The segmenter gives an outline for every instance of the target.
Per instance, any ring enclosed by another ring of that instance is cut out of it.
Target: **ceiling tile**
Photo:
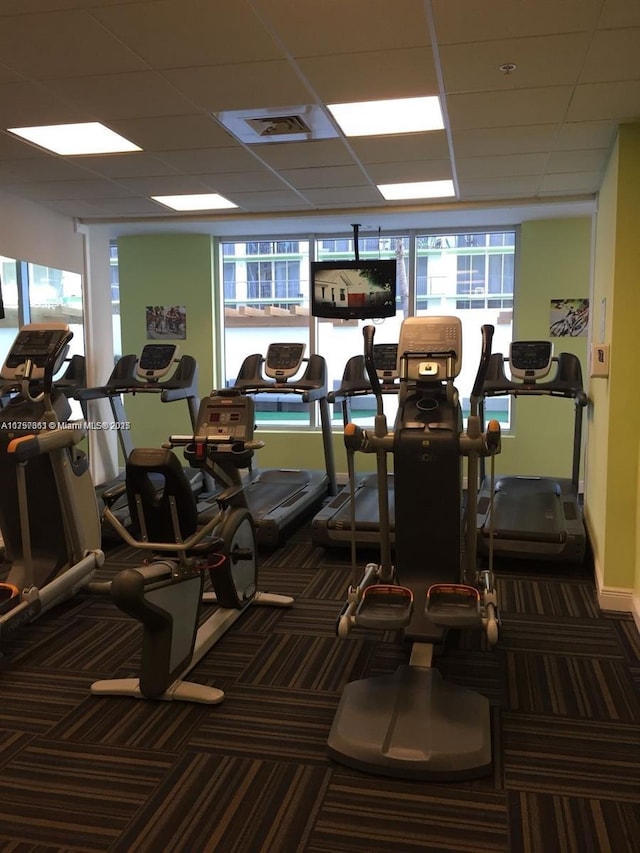
[[[256,0],[255,7],[295,58],[411,47],[429,43],[428,27],[423,0],[402,0],[401,13],[397,4],[382,0],[351,0],[347,3],[342,0],[304,0],[303,10],[298,0]]]
[[[191,149],[186,146],[184,150],[163,151],[158,155],[161,160],[178,171],[188,174],[223,173],[233,173],[256,170],[256,165],[261,163],[250,151],[238,144],[234,146],[224,147]],[[227,144],[234,141],[227,135]]]
[[[153,117],[134,119],[115,120],[109,123],[111,128],[136,144],[146,151],[156,151],[179,150],[187,148],[204,148],[229,146],[232,139],[229,133],[210,117],[202,115],[186,115],[181,116]]]
[[[606,28],[640,26],[640,4],[626,0],[604,0],[602,11],[599,20],[599,27]]]
[[[158,73],[151,71],[128,72],[130,73],[97,75],[49,80],[45,83],[47,91],[60,99],[64,99],[82,109],[91,119],[106,122],[116,119],[136,118],[194,113],[194,107],[168,82]]]
[[[0,84],[0,126],[7,128],[87,121],[92,119],[92,113],[82,107],[65,101],[42,85],[31,81]]]
[[[517,89],[564,84],[574,84],[579,74],[589,42],[590,34],[585,32],[528,38],[496,40],[466,44],[444,45],[440,52],[446,93],[452,93]],[[499,66],[509,62],[518,66],[513,72],[506,74],[499,70]]]
[[[50,181],[41,181],[37,183],[20,185],[20,195],[35,201],[84,199],[88,200],[108,198],[122,198],[132,194],[114,181],[88,179],[84,180]]]
[[[551,153],[546,170],[548,174],[578,172],[596,172],[602,175],[606,166],[610,152],[609,148],[593,148],[585,150],[574,150],[558,151]]]
[[[314,103],[313,96],[285,59],[266,62],[249,62],[215,66],[169,70],[165,72],[166,78],[189,99],[203,109],[212,112],[263,107],[276,107],[280,105]]]
[[[371,100],[400,97],[411,97],[438,94],[438,80],[430,46],[401,49],[312,57],[299,60],[299,65],[304,75],[323,103],[341,103],[364,100]]]
[[[291,190],[283,190],[275,192],[235,192],[229,199],[248,211],[268,211],[272,209],[289,209],[294,210],[298,208],[306,208],[310,206],[299,194]]]
[[[613,119],[620,121],[628,121],[637,120],[640,116],[640,80],[620,82],[585,84],[577,86],[566,117],[566,121],[573,122]]]
[[[512,38],[584,31],[590,31],[595,27],[603,0],[537,0],[533,2],[514,2],[510,0],[491,0],[491,4],[482,4],[474,0],[431,0],[438,42],[442,45],[457,43],[487,41],[504,38]]]
[[[231,192],[262,192],[274,190],[282,190],[287,188],[284,180],[273,172],[264,169],[260,171],[245,171],[240,173],[220,174],[199,174],[200,179],[211,189],[224,195]]]
[[[349,138],[349,145],[361,163],[382,163],[390,161],[444,159],[449,156],[449,146],[445,130],[420,133],[371,137]]]
[[[453,129],[502,127],[556,123],[562,121],[566,113],[573,90],[571,86],[560,86],[531,89],[484,93],[451,95],[447,99],[449,118]]]
[[[377,189],[369,185],[362,185],[350,187],[336,187],[312,188],[305,190],[304,194],[311,204],[327,207],[349,204],[353,205],[380,204],[382,196]]]
[[[424,161],[418,160],[401,161],[377,164],[368,164],[367,170],[374,184],[439,180],[452,179],[452,169],[450,161],[446,160],[428,160]]]
[[[487,156],[467,158],[457,158],[456,163],[458,178],[463,183],[468,180],[496,178],[518,176],[528,176],[539,175],[544,172],[548,155],[543,153],[531,154],[514,154],[495,156]]]
[[[464,200],[481,199],[511,199],[535,196],[538,190],[539,180],[538,176],[519,176],[521,177],[474,179],[470,179],[460,183],[460,198]]]
[[[535,153],[547,151],[553,145],[558,133],[559,124],[548,124],[536,126],[514,126],[494,128],[461,130],[455,131],[453,135],[453,146],[456,158],[490,155]]]
[[[598,191],[602,181],[602,171],[595,172],[577,172],[553,174],[545,176],[542,182],[541,189],[541,193],[589,193]]]
[[[330,166],[350,164],[354,161],[345,145],[341,139],[329,139],[307,142],[273,143],[254,147],[258,155],[264,162],[277,169],[313,167],[318,166]]]
[[[33,79],[44,79],[139,70],[145,65],[122,41],[108,33],[100,24],[84,11],[56,11],[48,13],[3,17],[0,29],[0,55],[4,63],[12,69]]]
[[[351,166],[319,167],[302,169],[281,170],[280,175],[297,189],[305,190],[311,188],[334,186],[357,186],[362,184],[365,177],[362,170],[355,165]]]
[[[154,0],[132,4],[112,4],[94,9],[92,13],[104,26],[125,43],[146,62],[158,69],[164,69],[239,62],[239,58],[256,61],[282,58],[282,54],[271,36],[260,26],[247,0],[235,0],[231,3],[216,3],[199,0]]]
[[[142,177],[150,175],[156,176],[168,174],[176,174],[177,170],[159,158],[142,151],[141,152],[125,153],[114,155],[100,155],[69,158],[69,161],[95,173],[110,178]]]
[[[598,122],[569,122],[564,124],[559,128],[556,146],[557,150],[573,150],[589,148],[611,148],[617,133],[617,125],[614,120]]]
[[[140,194],[146,196],[207,193],[208,189],[206,183],[201,180],[200,176],[196,177],[185,175],[159,175],[155,176],[121,178],[117,183],[127,190],[127,195]]]
[[[631,80],[637,80],[640,76],[640,27],[626,29],[608,30],[596,32],[586,57],[579,80],[582,83]]]
[[[0,182],[8,186],[15,184],[44,181],[82,180],[91,177],[83,169],[60,157],[50,156],[44,156],[29,159],[9,160],[0,160]]]

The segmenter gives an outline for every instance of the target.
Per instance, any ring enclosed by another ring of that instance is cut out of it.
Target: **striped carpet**
[[[308,526],[301,528],[280,549],[262,557],[260,588],[296,597],[292,609],[250,608],[192,673],[191,679],[225,689],[225,701],[216,707],[90,696],[89,685],[97,679],[134,674],[139,656],[140,627],[105,600],[81,594],[17,634],[6,647],[0,674],[0,849],[5,853],[59,853],[103,851],[169,851],[233,853],[408,853],[415,851],[522,851],[526,853],[637,852],[640,838],[640,639],[630,616],[598,612],[593,581],[587,570],[559,573],[548,566],[500,567],[497,576],[503,623],[500,647],[487,653],[475,635],[463,636],[437,664],[448,679],[486,694],[492,705],[494,763],[491,775],[472,781],[440,784],[381,778],[338,766],[326,757],[326,740],[344,684],[363,675],[391,673],[409,657],[399,634],[356,631],[344,642],[335,637],[335,625],[349,579],[348,553],[313,547]],[[98,575],[104,579],[139,558],[130,548],[115,550]]]

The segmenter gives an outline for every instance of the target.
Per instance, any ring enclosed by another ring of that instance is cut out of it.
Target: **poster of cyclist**
[[[186,310],[185,306],[146,306],[146,328],[148,340],[173,339],[186,339]]]
[[[589,322],[589,298],[579,299],[552,299],[550,306],[550,337],[571,337],[586,336]]]

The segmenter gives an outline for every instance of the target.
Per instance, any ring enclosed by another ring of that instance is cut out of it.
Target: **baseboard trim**
[[[634,619],[640,630],[640,597],[636,596],[632,588],[621,588],[608,586],[604,586],[602,570],[594,554],[594,567],[597,591],[598,604],[601,609],[605,611],[610,611],[630,613],[634,614]]]

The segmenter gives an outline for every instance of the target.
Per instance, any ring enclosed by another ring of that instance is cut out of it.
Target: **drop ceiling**
[[[640,3],[621,0],[235,0],[0,0],[0,189],[87,223],[108,223],[115,232],[199,227],[215,234],[331,230],[356,222],[366,229],[454,222],[498,224],[556,211],[561,215],[592,209],[619,123],[640,120]],[[228,131],[222,120],[225,113],[284,117],[303,109],[317,111],[331,125],[326,103],[435,95],[441,98],[445,121],[444,131],[347,139],[334,124],[335,135],[318,138],[252,138]],[[62,158],[15,138],[5,128],[98,120],[143,148],[141,153]],[[449,202],[387,202],[376,184],[453,179],[457,197]],[[238,211],[192,215],[172,212],[150,196],[218,192],[238,205]],[[500,66],[517,66],[507,73]]]

